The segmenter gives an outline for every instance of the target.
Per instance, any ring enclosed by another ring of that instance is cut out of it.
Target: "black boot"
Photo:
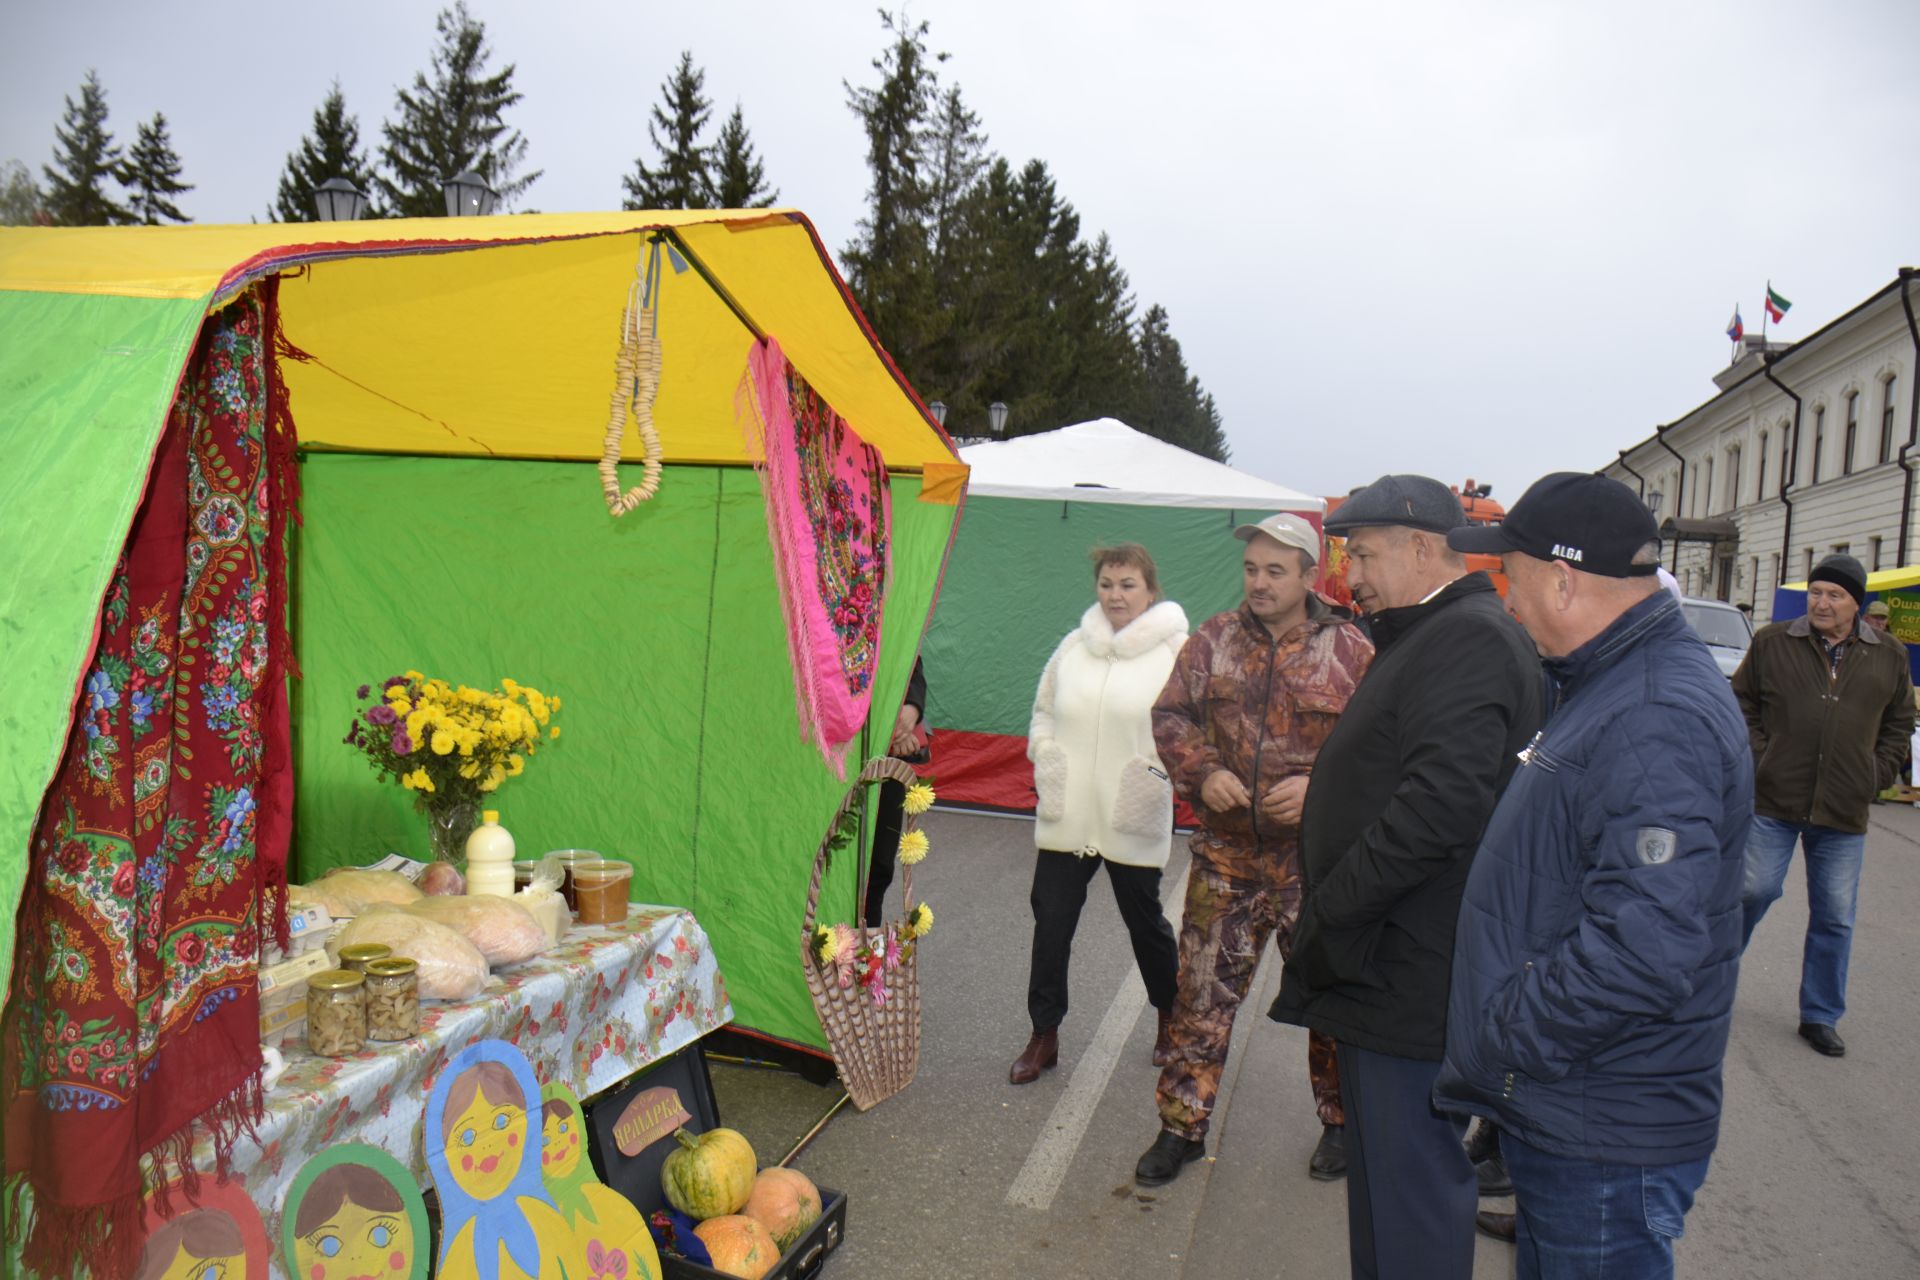
[[[1148,1186],[1159,1186],[1170,1182],[1178,1177],[1185,1164],[1198,1159],[1204,1154],[1204,1142],[1200,1140],[1188,1140],[1164,1129],[1137,1163],[1135,1175],[1137,1184]]]
[[[1309,1172],[1311,1179],[1322,1181],[1334,1181],[1345,1177],[1347,1173],[1347,1158],[1344,1145],[1344,1126],[1327,1125],[1323,1129],[1323,1133],[1310,1159]]]
[[[1475,1165],[1479,1197],[1499,1197],[1513,1194],[1513,1184],[1503,1154],[1496,1148],[1489,1157]]]

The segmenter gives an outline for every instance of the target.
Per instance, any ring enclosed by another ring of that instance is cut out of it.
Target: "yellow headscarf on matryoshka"
[[[541,1116],[543,1132],[542,1159],[547,1189],[574,1233],[577,1255],[587,1263],[590,1275],[615,1274],[630,1280],[656,1280],[662,1274],[658,1254],[644,1218],[627,1199],[599,1181],[588,1154],[586,1125],[578,1099],[569,1086],[556,1082],[544,1086]],[[624,1267],[612,1264],[615,1255],[624,1254],[630,1263]]]
[[[555,1209],[541,1181],[541,1131],[533,1104],[539,1097],[539,1086],[529,1063],[517,1047],[502,1040],[482,1040],[461,1051],[440,1074],[429,1097],[425,1120],[426,1153],[440,1205],[443,1245],[436,1275],[446,1280],[513,1280],[562,1275],[563,1258],[571,1251],[572,1234]]]
[[[384,1280],[428,1280],[430,1263],[430,1235],[424,1198],[413,1175],[387,1152],[366,1144],[350,1143],[328,1148],[308,1161],[290,1185],[282,1218],[282,1240],[287,1273],[296,1280],[348,1280],[352,1277],[377,1276]]]

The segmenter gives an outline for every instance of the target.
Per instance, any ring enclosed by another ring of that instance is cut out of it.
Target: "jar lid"
[[[368,976],[393,977],[408,975],[414,973],[418,966],[414,959],[403,957],[391,957],[373,961],[367,964],[365,972]]]
[[[364,975],[358,971],[348,970],[328,970],[311,976],[308,980],[309,988],[327,991],[345,991],[361,985],[364,981]]]
[[[572,863],[576,885],[586,883],[592,885],[599,885],[633,876],[633,865],[623,861],[611,859],[583,860]]]
[[[373,943],[362,943],[341,947],[339,954],[342,961],[354,961],[369,962],[386,957],[391,953],[391,949],[387,944]]]

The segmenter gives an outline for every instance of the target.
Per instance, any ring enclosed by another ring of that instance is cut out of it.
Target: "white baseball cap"
[[[1316,565],[1321,558],[1321,537],[1309,522],[1299,516],[1286,513],[1276,513],[1258,522],[1238,526],[1234,531],[1235,537],[1244,542],[1250,542],[1254,536],[1263,534],[1286,546],[1301,550]]]

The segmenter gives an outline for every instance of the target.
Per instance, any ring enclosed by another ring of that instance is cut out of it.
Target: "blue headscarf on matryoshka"
[[[439,1200],[442,1225],[442,1268],[463,1223],[474,1221],[472,1240],[479,1280],[498,1280],[499,1250],[491,1242],[503,1243],[511,1260],[528,1276],[539,1276],[543,1250],[519,1202],[526,1197],[551,1207],[553,1203],[543,1184],[541,1160],[540,1086],[526,1058],[515,1045],[502,1040],[482,1040],[461,1051],[440,1074],[428,1100],[423,1141]],[[520,1097],[499,1097],[510,1078]]]

